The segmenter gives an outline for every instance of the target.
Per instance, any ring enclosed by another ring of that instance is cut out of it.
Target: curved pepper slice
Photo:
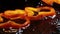
[[[49,5],[52,5],[55,1],[55,3],[60,4],[60,0],[41,0],[44,2]]]
[[[28,15],[28,16],[30,20],[38,20],[45,17],[45,16],[53,16],[53,15],[56,15],[56,13],[55,10],[52,7],[47,7],[47,6],[46,7],[38,7],[38,8],[33,8],[33,7],[26,7],[25,10]],[[34,12],[37,12],[38,14],[34,16]],[[49,10],[48,12],[46,11],[45,10]],[[44,11],[41,11],[41,10],[44,10]],[[44,10],[44,9],[46,9]]]

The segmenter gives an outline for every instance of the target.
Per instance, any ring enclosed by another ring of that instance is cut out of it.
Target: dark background
[[[23,9],[27,6],[36,7],[37,5],[41,6],[42,3],[43,5],[44,6],[51,6],[45,3],[40,0],[26,0],[28,1],[22,0],[0,0],[0,10],[4,10],[13,9]],[[59,4],[54,3],[52,7],[56,8],[60,8],[59,6],[60,6]],[[41,2],[40,3],[40,4],[37,3]]]
[[[40,0],[36,0],[32,1],[33,0],[27,0],[27,2],[24,1],[26,0],[0,0],[0,11],[2,11],[10,9],[12,10],[17,9],[23,9],[27,6],[34,6],[35,7]]]

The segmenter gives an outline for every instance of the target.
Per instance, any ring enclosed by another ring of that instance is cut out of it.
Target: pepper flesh
[[[55,1],[55,3],[60,4],[60,0],[41,0],[44,2],[49,5],[52,5]]]
[[[30,7],[26,7],[25,10],[30,20],[38,20],[45,17],[46,16],[51,16],[56,15],[56,14],[55,10],[51,7],[50,7],[44,6],[46,7],[40,7],[36,8]],[[43,12],[39,11],[43,9],[51,10],[47,12],[41,11]],[[39,13],[35,16],[33,16],[35,11],[36,12]]]

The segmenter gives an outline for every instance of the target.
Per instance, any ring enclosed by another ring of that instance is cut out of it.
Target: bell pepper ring
[[[26,13],[27,13],[30,20],[38,20],[45,17],[46,16],[51,16],[56,15],[56,14],[55,10],[51,7],[44,6],[46,7],[37,7],[39,8],[27,7],[25,9]],[[37,15],[34,16],[34,12],[37,12]],[[45,10],[49,10],[50,11],[45,11]],[[42,10],[44,11],[41,11]]]
[[[54,9],[55,8],[44,6],[46,7],[39,7],[39,12],[40,10],[39,15],[47,16],[51,16],[56,15],[56,13]]]
[[[10,28],[11,27],[16,29],[24,27],[28,25],[29,23],[30,25],[30,21],[26,18],[25,20],[26,20],[23,24],[19,24],[13,21],[8,21],[4,23],[2,23],[0,24],[0,28]]]
[[[37,16],[38,12],[38,8],[30,7],[25,7],[25,11],[27,15],[30,20],[38,20]]]
[[[27,18],[25,13],[24,10],[17,9],[15,10],[8,10],[3,13],[0,13],[1,19],[0,17],[0,23],[2,24],[0,24],[0,28],[10,28],[8,27],[17,28],[21,28],[27,26],[29,23],[30,25],[30,22],[28,18]],[[19,19],[26,20],[23,24],[19,24],[13,21],[10,21],[12,20],[16,20],[14,19]],[[5,17],[4,18],[11,20],[9,21],[2,23],[1,23],[4,19],[1,17]]]
[[[24,11],[24,10],[17,9],[15,10],[8,10],[3,13],[2,12],[2,16],[5,16],[3,17],[11,19],[14,20],[12,19],[24,18],[26,15]]]
[[[56,13],[54,9],[55,8],[44,6],[46,7],[40,7],[36,8],[32,7],[26,7],[25,10],[15,9],[17,10],[10,10],[3,12],[5,13],[0,13],[1,19],[0,17],[0,22],[4,20],[3,19],[2,17],[4,17],[8,19],[10,19],[10,21],[5,22],[0,24],[0,28],[7,28],[11,27],[16,28],[21,28],[29,24],[30,24],[30,20],[38,20],[43,18],[47,16],[51,16],[56,15]],[[27,21],[22,24],[18,24],[17,22],[11,21],[11,20],[15,20],[16,19],[25,19]],[[36,14],[37,12],[37,16]]]
[[[60,4],[60,0],[41,0],[44,2],[49,5],[52,5],[54,3]]]
[[[52,5],[54,1],[52,0],[41,0],[44,2],[49,5]]]

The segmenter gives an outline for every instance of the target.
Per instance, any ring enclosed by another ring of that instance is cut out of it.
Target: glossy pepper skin
[[[17,28],[21,28],[27,26],[29,23],[30,25],[30,22],[28,18],[27,18],[25,13],[24,10],[17,9],[15,10],[8,10],[3,13],[1,13],[1,15],[0,22],[4,20],[2,17],[6,18],[7,19],[11,19],[8,21],[0,24],[0,28],[10,28],[8,27]],[[21,19],[26,20],[23,24],[19,24],[11,20],[15,20],[16,19]]]
[[[38,8],[30,7],[26,7],[25,10],[26,14],[27,12],[27,17],[31,20],[37,20],[40,19],[36,17],[39,15],[35,15],[34,17],[35,12],[34,14],[35,11],[37,14],[39,9]]]
[[[54,1],[52,0],[41,0],[44,2],[49,5],[53,4]]]
[[[39,7],[40,10],[39,15],[50,16],[56,15],[56,13],[54,9],[55,8],[44,6],[46,7]]]
[[[60,4],[60,0],[54,0],[55,3]]]
[[[52,5],[54,3],[60,4],[60,0],[41,0],[44,2],[49,5]]]
[[[12,19],[23,18],[26,16],[26,12],[25,14],[24,10],[17,9],[15,10],[8,10],[4,12],[2,16],[6,17],[7,18]]]
[[[8,27],[16,28],[20,28],[24,27],[29,24],[30,24],[30,20],[38,20],[43,18],[47,16],[51,16],[56,15],[56,14],[55,10],[51,7],[50,7],[44,6],[46,7],[40,7],[36,8],[32,7],[25,7],[25,10],[18,9],[14,10],[8,10],[3,13],[0,13],[0,23],[1,23],[0,26],[0,28],[10,28]],[[22,24],[18,24],[17,22],[11,21],[16,19],[18,19],[27,20]],[[11,19],[9,21],[2,23],[1,22],[4,22],[2,21],[5,20],[1,17],[3,17],[7,19]],[[35,15],[34,14],[36,13],[35,12],[39,14]],[[47,10],[49,11],[46,11]]]
[[[38,20],[47,16],[51,16],[56,15],[56,13],[54,9],[55,8],[44,6],[46,7],[40,7],[36,8],[30,7],[26,7],[25,10],[27,14],[31,21],[32,20]],[[37,12],[38,14],[34,16],[34,12]],[[50,11],[45,11],[45,10],[49,10]],[[42,10],[44,11],[41,11]]]

